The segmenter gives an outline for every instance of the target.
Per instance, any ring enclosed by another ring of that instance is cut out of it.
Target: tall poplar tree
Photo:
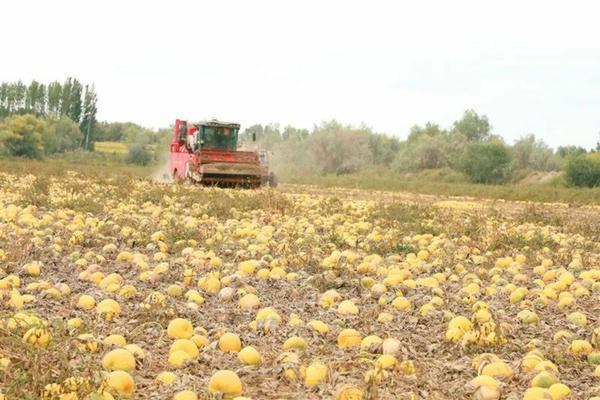
[[[93,85],[90,86],[86,85],[85,89],[83,105],[83,117],[81,121],[80,128],[83,134],[83,140],[82,147],[86,150],[94,150],[94,137],[95,127],[97,122],[96,118],[97,108],[97,96]]]

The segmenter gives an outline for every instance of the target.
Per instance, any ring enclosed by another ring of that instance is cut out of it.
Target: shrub
[[[448,138],[442,135],[432,136],[424,134],[403,145],[398,153],[396,158],[392,164],[392,169],[399,171],[418,171],[426,169],[435,169],[449,166],[449,160],[450,152]]]
[[[487,184],[502,183],[509,177],[510,173],[511,154],[508,148],[502,142],[491,142],[487,143],[472,143],[467,146],[463,155],[461,164],[461,168],[471,179],[474,183],[483,183]]]
[[[589,187],[600,187],[600,153],[593,153],[589,154],[581,154],[570,157],[566,164],[565,169],[567,182],[572,186]]]
[[[146,145],[142,143],[134,143],[129,146],[128,153],[126,160],[129,163],[138,165],[142,165],[144,166],[149,164],[152,160],[152,156],[148,149]]]
[[[57,153],[62,153],[75,150],[79,148],[84,137],[80,130],[79,125],[64,115],[60,119],[51,121],[48,123],[46,131],[43,138],[44,146],[46,154]]]
[[[28,114],[26,115],[17,115],[5,118],[0,125],[0,151],[8,154],[14,156],[36,159],[42,158],[44,153],[44,136],[46,129],[46,125],[44,121],[32,115]]]
[[[532,133],[517,140],[512,147],[513,159],[513,164],[516,169],[531,169],[537,171],[556,171],[561,169],[561,160],[560,156],[554,154],[553,150],[541,140],[536,138]]]
[[[321,124],[307,140],[308,147],[307,150],[312,153],[321,174],[333,174],[340,175],[352,173],[360,170],[373,162],[369,146],[369,131],[365,128],[361,128],[357,129],[343,126],[335,121],[325,123]]]

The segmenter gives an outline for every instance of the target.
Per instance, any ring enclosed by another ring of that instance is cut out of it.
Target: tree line
[[[274,150],[273,163],[279,175],[284,179],[299,175],[340,175],[380,169],[401,173],[409,173],[433,169],[446,169],[458,171],[477,183],[498,184],[523,176],[532,171],[564,171],[568,182],[580,186],[600,186],[600,140],[595,149],[588,150],[577,146],[563,146],[554,150],[533,134],[525,135],[509,146],[500,135],[494,134],[488,117],[467,109],[462,116],[449,127],[443,127],[433,122],[413,126],[405,140],[374,131],[366,125],[356,126],[345,125],[335,120],[320,123],[310,130],[275,124],[256,124],[245,129],[240,135],[241,145]],[[26,85],[21,81],[0,84],[0,154],[37,158],[46,155],[80,149],[93,150],[95,141],[115,141],[129,143],[128,163],[151,164],[167,152],[171,129],[152,130],[131,122],[96,122],[97,98],[93,85],[84,85],[74,78],[68,78],[63,82],[40,83],[35,80]],[[251,142],[254,135],[259,143]]]
[[[97,96],[94,85],[84,85],[75,78],[69,77],[63,83],[56,81],[46,84],[33,80],[28,85],[21,81],[0,83],[0,152],[10,155],[39,158],[45,155],[78,149],[93,150],[97,120]]]
[[[465,174],[473,183],[500,184],[535,171],[547,172],[565,170],[568,182],[580,186],[600,186],[600,141],[595,149],[588,150],[577,146],[564,146],[554,150],[533,134],[524,135],[512,145],[506,144],[501,136],[493,133],[491,124],[487,116],[478,114],[473,109],[467,111],[447,129],[433,122],[413,126],[405,141],[385,134],[373,132],[368,126],[354,127],[331,121],[315,125],[311,131],[287,126],[281,128],[278,124],[254,125],[244,130],[240,137],[245,146],[253,146],[251,136],[257,137],[257,146],[272,150],[275,167],[284,179],[295,175],[328,174],[342,175],[381,168],[399,173],[409,173],[432,169],[450,169]]]

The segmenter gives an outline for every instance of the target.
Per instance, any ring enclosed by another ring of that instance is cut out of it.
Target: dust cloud
[[[159,162],[155,169],[150,176],[150,179],[155,182],[170,183],[174,181],[174,180],[169,170],[169,150],[158,156]]]

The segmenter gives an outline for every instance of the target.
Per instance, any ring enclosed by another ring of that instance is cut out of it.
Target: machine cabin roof
[[[213,120],[208,120],[210,121],[201,121],[195,124],[195,125],[200,127],[201,126],[210,127],[223,128],[238,129],[240,128],[240,124],[236,123],[228,122]]]

